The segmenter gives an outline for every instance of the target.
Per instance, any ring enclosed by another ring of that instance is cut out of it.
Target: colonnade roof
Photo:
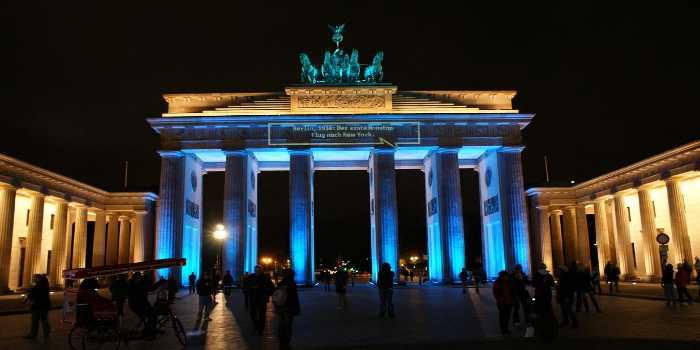
[[[149,192],[109,192],[73,179],[22,161],[0,153],[0,184],[10,185],[26,191],[41,193],[54,198],[82,204],[99,209],[108,209],[108,206],[123,210],[129,210],[143,206],[145,201],[154,201],[159,198],[156,194]]]
[[[567,203],[571,204],[591,201],[597,198],[644,186],[653,186],[661,183],[660,181],[668,178],[700,175],[700,139],[656,155],[619,169],[569,187],[534,187],[526,190],[527,196],[556,198],[563,204]]]
[[[308,112],[293,111],[291,97],[283,93],[269,92],[257,93],[212,93],[168,94],[162,95],[168,104],[168,112],[161,114],[164,117],[234,116],[308,114]],[[435,114],[509,113],[518,113],[517,109],[512,109],[512,99],[516,96],[516,91],[501,91],[420,90],[416,91],[402,91],[391,95],[391,109],[384,114],[418,114],[422,113]],[[346,114],[347,112],[324,111],[324,114]],[[320,86],[307,88],[311,91],[329,88]],[[358,87],[358,91],[364,91],[369,88],[365,87]],[[381,89],[386,88],[380,85],[374,89]]]

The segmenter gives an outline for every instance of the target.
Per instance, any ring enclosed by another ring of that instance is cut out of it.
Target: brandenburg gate
[[[429,280],[436,282],[454,282],[465,265],[465,241],[459,169],[470,168],[478,171],[482,220],[483,262],[488,276],[495,277],[500,270],[520,263],[527,272],[530,267],[528,228],[521,164],[521,131],[532,119],[534,115],[521,113],[511,106],[515,91],[401,91],[394,85],[382,83],[381,51],[365,69],[360,69],[356,49],[348,56],[339,47],[337,26],[333,37],[337,47],[333,53],[327,52],[320,70],[313,66],[307,55],[301,54],[302,84],[288,86],[279,92],[166,94],[168,110],[160,117],[147,120],[160,137],[161,177],[155,248],[157,258],[185,257],[189,264],[179,273],[184,285],[190,271],[198,272],[202,229],[202,175],[208,172],[225,171],[224,202],[224,225],[229,234],[223,248],[223,265],[237,280],[243,272],[252,272],[257,261],[258,232],[257,177],[260,171],[289,171],[289,220],[290,258],[297,284],[312,284],[314,279],[314,172],[329,170],[367,170],[369,178],[371,260],[372,278],[376,280],[379,265],[387,261],[395,270],[398,265],[398,225],[395,169],[421,169],[425,175],[428,264]]]

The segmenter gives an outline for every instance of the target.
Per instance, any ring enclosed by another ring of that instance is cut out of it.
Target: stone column
[[[55,218],[52,245],[52,258],[50,262],[49,279],[49,283],[52,288],[63,285],[62,271],[66,268],[66,243],[67,239],[66,235],[68,216],[68,204],[62,199],[54,199],[55,207]]]
[[[609,199],[611,200],[606,200],[605,209],[608,232],[608,242],[610,253],[610,260],[613,264],[617,264],[618,260],[617,248],[616,237],[616,227],[614,215],[614,199]]]
[[[12,186],[4,184],[0,184],[0,293],[4,293],[9,292],[10,262],[12,248],[13,228],[15,209],[16,188]]]
[[[87,207],[81,204],[76,206],[76,211],[75,228],[73,246],[72,268],[82,268],[86,267],[86,254],[87,232]]]
[[[398,279],[398,265],[399,261],[398,252],[398,222],[395,169],[394,149],[377,148],[373,150],[369,159],[370,210],[371,222],[372,280],[377,281],[378,272],[383,263],[389,263],[397,281]]]
[[[545,264],[550,271],[554,271],[552,244],[552,235],[550,231],[550,214],[549,209],[546,207],[536,207],[537,215],[537,224],[540,240],[539,244],[541,248],[541,257],[540,255],[541,262]],[[536,266],[533,270],[537,270]]]
[[[246,150],[226,151],[226,165],[225,172],[223,225],[228,232],[228,238],[224,241],[222,261],[224,270],[230,270],[236,284],[238,284],[243,273],[247,272],[245,266],[246,259],[251,259],[254,265],[257,261],[257,246],[255,253],[251,252],[251,256],[247,256],[247,252],[248,210],[248,198],[249,178],[247,174],[251,171],[249,167],[249,155]]]
[[[313,190],[313,156],[311,150],[290,150],[290,175],[289,179],[290,221],[290,245],[291,265],[295,273],[295,280],[296,284],[311,285],[314,281],[314,223],[313,214],[314,197]]]
[[[567,266],[570,266],[571,263],[577,261],[577,238],[578,236],[576,222],[576,207],[566,207],[564,210],[564,223],[563,240],[565,260]]]
[[[576,210],[577,242],[577,260],[587,267],[591,267],[591,264],[589,234],[585,205],[581,204],[576,206]]]
[[[642,238],[643,244],[645,265],[648,276],[657,281],[661,276],[661,264],[658,244],[656,241],[656,228],[653,205],[649,188],[642,188],[637,191],[639,204],[642,230]]]
[[[551,271],[555,272],[558,266],[565,264],[563,245],[562,233],[561,226],[561,218],[560,220],[561,210],[555,210],[550,217],[551,232],[552,240],[553,262],[553,266]]]
[[[634,265],[629,228],[629,219],[626,206],[624,200],[624,194],[616,193],[614,196],[614,202],[617,231],[617,236],[615,240],[617,245],[616,249],[618,256],[618,263],[622,276],[627,279],[631,279],[635,277],[636,274]]]
[[[522,168],[521,153],[524,147],[504,147],[498,151],[499,191],[501,200],[502,221],[506,262],[506,268],[519,263],[524,271],[530,271],[529,241],[527,211],[525,201],[525,192]]]
[[[694,260],[692,256],[690,240],[688,234],[687,223],[684,199],[681,189],[680,180],[676,178],[669,178],[665,180],[667,192],[669,212],[671,225],[671,244],[676,247],[676,263],[680,263],[685,260],[692,265]]]
[[[94,210],[95,216],[95,226],[93,243],[92,262],[92,266],[95,267],[104,266],[105,262],[106,229],[106,215],[104,210]]]
[[[132,220],[131,233],[131,244],[132,248],[130,252],[129,262],[135,263],[136,262],[143,262],[145,255],[145,233],[144,228],[146,211],[136,211]]]
[[[600,275],[604,276],[604,268],[606,263],[611,260],[609,232],[606,211],[606,205],[604,199],[595,200],[594,209],[596,233],[596,243],[598,258],[598,267]]]
[[[130,251],[130,218],[126,216],[120,216],[119,219],[120,224],[119,229],[119,237],[118,260],[118,264],[124,264],[129,263]]]
[[[185,161],[182,152],[176,151],[162,151],[158,153],[161,155],[160,200],[160,204],[158,216],[158,231],[156,237],[156,259],[162,259],[180,257],[182,253],[182,246],[184,210],[184,177]],[[172,268],[174,278],[178,281],[182,281],[181,268]],[[169,271],[161,271],[160,275],[167,278]]]
[[[459,281],[460,270],[465,267],[465,248],[460,179],[457,149],[449,148],[441,148],[435,152],[431,152],[427,157],[431,158],[424,163],[429,167],[426,172],[428,178],[426,195],[430,196],[428,204],[434,206],[433,210],[428,210],[428,225],[432,224],[437,231],[428,234],[428,238],[431,242],[432,246],[429,252],[429,266],[437,264],[442,268],[438,269],[431,269],[430,279],[434,281],[447,282]],[[436,271],[441,271],[443,276],[434,276]]]
[[[118,213],[111,212],[107,215],[108,227],[107,238],[106,259],[106,265],[110,266],[118,264],[119,239],[118,222]]]
[[[21,289],[27,289],[31,287],[32,277],[38,267],[41,256],[41,245],[43,225],[43,218],[45,198],[43,194],[32,192],[30,194],[29,223],[27,231],[27,240]]]

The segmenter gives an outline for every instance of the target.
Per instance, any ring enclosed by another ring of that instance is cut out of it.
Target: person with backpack
[[[286,269],[282,271],[282,278],[272,296],[272,301],[274,306],[274,310],[277,316],[278,326],[277,332],[280,349],[288,349],[292,338],[293,323],[294,317],[300,315],[300,305],[296,285],[294,281],[294,272],[290,269]]]

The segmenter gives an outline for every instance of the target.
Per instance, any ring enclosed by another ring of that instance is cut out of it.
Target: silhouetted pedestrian
[[[674,282],[675,282],[678,294],[678,302],[681,306],[683,302],[683,297],[686,296],[688,305],[692,305],[692,299],[687,289],[687,287],[689,280],[687,269],[683,264],[678,264]]]
[[[196,292],[198,296],[198,302],[197,319],[204,319],[204,321],[211,321],[211,318],[209,317],[213,304],[212,296],[215,291],[212,280],[207,276],[209,275],[205,273],[196,283]]]
[[[190,295],[196,292],[196,276],[194,272],[193,272],[188,276],[188,280],[189,284],[188,287],[188,291]]]
[[[249,310],[254,326],[255,331],[262,336],[265,326],[267,303],[275,288],[269,276],[265,274],[261,266],[257,266],[255,266],[255,273],[248,277],[246,283],[249,290],[249,296],[250,300],[249,305]]]
[[[667,264],[663,267],[661,283],[663,288],[664,293],[664,297],[666,301],[666,306],[676,305],[676,302],[674,294],[674,272],[673,265]]]
[[[280,349],[288,349],[292,337],[293,325],[293,321],[294,317],[300,314],[300,305],[296,285],[294,281],[294,272],[290,269],[286,269],[282,271],[282,279],[278,285],[273,297],[273,301],[278,322],[278,336]]]
[[[462,293],[465,294],[466,294],[467,282],[468,278],[468,274],[466,268],[462,268],[462,269],[459,275],[459,278],[461,282],[462,286]]]
[[[229,298],[233,283],[233,278],[230,272],[227,269],[226,273],[223,278],[222,282],[224,291],[224,295]]]
[[[336,292],[338,296],[338,309],[344,309],[348,307],[347,300],[347,295],[348,274],[344,268],[339,268],[335,275],[335,282]]]
[[[587,313],[589,311],[588,300],[589,298],[596,312],[600,313],[601,311],[594,294],[593,284],[591,274],[582,264],[577,264],[576,281],[576,311],[579,312],[582,303]]]
[[[497,279],[494,283],[492,288],[494,297],[497,303],[499,318],[499,324],[502,335],[510,335],[509,326],[510,317],[514,302],[513,291],[509,279],[507,271],[500,271]]]
[[[34,285],[28,292],[27,297],[27,301],[31,303],[30,309],[31,311],[31,326],[29,334],[23,338],[28,339],[34,339],[38,333],[39,323],[40,321],[41,323],[44,338],[48,338],[50,331],[48,315],[51,305],[49,294],[50,295],[48,279],[43,275],[33,275],[33,281]]]
[[[600,281],[601,283],[601,278],[598,265],[594,266],[591,273],[591,281],[593,289],[593,293],[597,293],[599,295],[603,294],[602,293],[601,286]]]
[[[619,282],[620,270],[618,266],[608,261],[605,266],[604,271],[609,290],[609,294],[613,294],[613,287],[618,294],[619,292]]]
[[[538,338],[545,339],[554,339],[558,334],[558,324],[552,308],[552,289],[554,286],[554,279],[550,273],[546,270],[546,265],[542,263],[533,277],[532,284],[535,290],[534,312],[536,317],[533,323],[535,328],[535,333]]]
[[[117,316],[122,319],[124,315],[124,306],[128,293],[129,286],[126,279],[126,275],[121,274],[111,284],[109,288],[112,301],[116,304]]]
[[[382,319],[387,311],[390,318],[394,318],[395,317],[393,301],[393,285],[395,273],[391,269],[390,263],[382,263],[381,269],[378,274],[378,286],[380,298],[380,308],[379,317]]]
[[[514,268],[513,272],[509,277],[510,286],[513,294],[514,303],[513,322],[516,327],[520,325],[520,308],[522,307],[525,323],[529,324],[530,305],[531,299],[530,295],[527,289],[527,285],[530,283],[526,275],[522,270],[522,266],[518,263]]]
[[[573,313],[573,308],[575,289],[575,285],[574,277],[565,265],[560,266],[558,271],[559,279],[559,283],[556,285],[557,289],[557,298],[560,308],[562,316],[562,321],[560,326],[567,326],[571,321],[571,328],[578,328],[578,321],[574,312]]]

